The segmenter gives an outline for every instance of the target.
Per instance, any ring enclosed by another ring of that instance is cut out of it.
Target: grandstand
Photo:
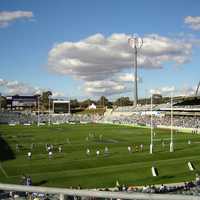
[[[36,96],[25,96],[15,95],[13,96],[8,96],[6,97],[7,103],[7,109],[13,111],[32,110],[35,109],[37,105],[37,98],[39,98],[35,95]]]
[[[50,113],[51,123],[67,123],[71,122],[88,123],[92,122],[101,123],[114,123],[118,122],[121,124],[147,125],[147,127],[150,123],[150,114],[154,115],[153,120],[154,125],[159,126],[170,126],[170,117],[171,107],[169,103],[164,104],[159,104],[161,105],[153,104],[153,111],[150,109],[152,105],[142,105],[135,108],[131,106],[118,107],[114,109],[107,109],[102,117],[100,114],[69,114],[68,112],[65,114],[56,114]],[[174,125],[175,127],[194,128],[199,128],[200,124],[200,105],[181,105],[174,102],[173,109],[173,113]],[[19,124],[26,124],[28,123],[33,124],[37,123],[38,119],[35,113],[19,112],[11,112],[5,111],[0,113],[0,123],[8,124],[12,123]],[[49,119],[49,115],[40,113],[40,122],[44,123],[48,123]]]

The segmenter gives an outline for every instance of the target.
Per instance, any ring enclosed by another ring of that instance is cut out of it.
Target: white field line
[[[5,177],[8,178],[8,175],[4,169],[1,163],[0,164],[0,168]]]
[[[164,139],[158,138],[160,139],[154,139],[154,141],[168,141],[172,139],[170,138],[162,138]]]

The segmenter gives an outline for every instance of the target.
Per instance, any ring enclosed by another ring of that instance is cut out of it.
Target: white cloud
[[[87,93],[90,94],[97,96],[106,95],[108,96],[117,94],[127,92],[128,88],[123,84],[119,82],[111,80],[104,80],[102,81],[91,81],[85,82],[84,88]]]
[[[119,75],[118,79],[123,82],[134,82],[135,80],[135,78],[133,74],[129,73],[125,73],[121,75]],[[138,77],[137,80],[138,82],[142,82],[142,78],[140,77]]]
[[[166,86],[164,87],[153,89],[150,90],[150,94],[161,94],[165,96],[166,95],[170,95],[175,92],[176,89],[175,86]]]
[[[25,83],[21,82],[14,80],[16,81],[0,79],[0,89],[3,90],[4,95],[17,95],[15,94],[22,95],[29,95],[42,94],[42,92],[50,90],[51,91],[52,91],[52,96],[53,98],[57,98],[64,97],[65,96],[63,92],[53,91],[50,89],[44,88],[35,87]]]
[[[33,13],[29,11],[23,11],[17,10],[19,11],[1,11],[0,14],[0,27],[5,27],[9,25],[9,23],[10,23],[17,20],[22,19],[31,19],[33,17]]]
[[[3,87],[5,91],[6,94],[13,95],[17,94],[22,95],[33,94],[37,93],[38,89],[39,88],[36,88],[24,83],[16,81],[13,81],[3,80],[3,84],[1,84],[1,87]]]
[[[130,46],[129,48],[128,41],[129,35],[123,34],[113,34],[108,37],[103,36],[103,35],[99,33],[89,37],[76,42],[64,42],[56,45],[49,51],[48,60],[48,66],[51,71],[61,74],[72,76],[77,79],[88,81],[104,80],[123,71],[123,70],[130,69],[133,63],[131,63],[132,56]],[[191,55],[192,45],[189,43],[183,42],[165,37],[162,37],[158,35],[152,34],[153,35],[148,35],[143,38],[144,44],[140,54],[138,58],[138,66],[149,69],[157,69],[162,68],[165,62],[171,61],[178,65],[182,64],[189,61]]]
[[[181,87],[183,88],[177,88],[174,86],[167,86],[163,87],[154,89],[150,89],[149,93],[152,94],[160,94],[164,96],[172,96],[170,95],[177,96],[193,96],[195,95],[196,87],[186,86]]]
[[[109,80],[116,83],[125,87],[123,82],[129,82],[133,79],[132,75],[122,74],[125,70],[130,70],[133,64],[133,58],[132,49],[129,47],[128,42],[129,35],[122,33],[121,34],[115,33],[107,37],[99,33],[96,34],[76,42],[71,42],[67,41],[56,45],[49,51],[48,58],[48,68],[53,72],[64,75],[71,76],[76,79],[82,80],[86,82],[86,91],[94,94],[106,92],[105,94],[109,93],[108,85],[103,84]],[[148,69],[160,69],[168,62],[172,62],[176,65],[180,65],[189,61],[191,56],[192,48],[192,44],[181,40],[164,37],[155,34],[145,35],[143,39],[144,43],[138,57],[138,67]],[[101,83],[101,88],[96,88],[96,83]],[[121,92],[120,90],[114,89],[113,93]],[[88,83],[90,83],[90,87],[88,87]],[[110,89],[110,93],[112,93],[112,89]]]
[[[0,78],[0,86],[4,86],[5,85],[7,81],[5,80]]]
[[[190,25],[188,26],[194,30],[200,30],[200,16],[186,16],[184,20],[185,24]]]
[[[196,86],[191,87],[193,86],[183,86],[182,88],[177,91],[177,95],[182,96],[194,96],[196,91]]]
[[[65,94],[62,92],[53,91],[52,94],[52,98],[61,98],[65,97]]]

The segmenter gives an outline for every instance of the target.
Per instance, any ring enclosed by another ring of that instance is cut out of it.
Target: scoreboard
[[[53,109],[54,113],[70,113],[70,101],[56,101],[58,100],[55,101],[54,99],[53,104]]]

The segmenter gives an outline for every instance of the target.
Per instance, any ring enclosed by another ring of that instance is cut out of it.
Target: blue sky
[[[127,49],[124,49],[126,38],[135,33],[144,38],[144,44],[140,54],[139,69],[138,73],[142,81],[139,82],[139,96],[143,97],[151,91],[166,94],[171,91],[177,94],[192,94],[199,80],[200,70],[199,66],[200,50],[200,30],[198,20],[200,4],[198,0],[173,0],[166,1],[156,0],[152,1],[142,0],[138,1],[90,0],[83,1],[73,0],[44,0],[40,1],[30,0],[1,0],[0,15],[0,90],[3,94],[20,93],[33,93],[37,90],[52,89],[56,95],[71,98],[97,98],[103,94],[111,98],[116,98],[126,94],[132,98],[132,83],[127,75],[131,73],[131,61],[129,48],[127,42]],[[22,11],[17,15],[15,11]],[[94,48],[98,49],[95,55]],[[5,15],[9,16],[5,21]],[[151,53],[151,44],[153,49]],[[119,50],[122,46],[123,50]]]

